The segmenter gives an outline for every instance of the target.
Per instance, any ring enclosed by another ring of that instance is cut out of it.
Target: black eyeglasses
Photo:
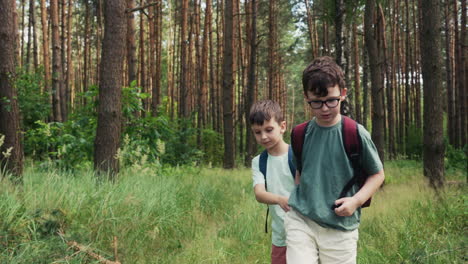
[[[328,108],[334,108],[338,106],[340,99],[341,98],[331,98],[333,99],[328,99],[324,101],[318,100],[307,101],[307,102],[313,110],[314,109],[321,109],[323,106],[325,103]]]

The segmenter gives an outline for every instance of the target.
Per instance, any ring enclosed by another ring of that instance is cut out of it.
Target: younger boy
[[[283,223],[285,212],[289,211],[288,200],[291,191],[294,187],[294,179],[289,164],[288,155],[289,145],[283,141],[283,135],[286,129],[286,124],[280,107],[277,103],[270,100],[256,102],[251,108],[249,118],[252,130],[255,136],[256,142],[265,148],[268,154],[266,166],[266,183],[265,178],[260,169],[260,155],[256,156],[252,161],[253,183],[255,195],[258,202],[267,204],[271,213],[272,219],[271,230],[272,228],[272,245],[271,258],[272,264],[286,264],[286,252],[285,233]]]
[[[284,222],[287,235],[287,258],[288,264],[337,263],[356,263],[358,232],[361,212],[360,207],[374,194],[384,181],[384,171],[375,146],[369,134],[362,126],[358,124],[358,132],[361,143],[360,157],[363,171],[369,176],[361,188],[355,185],[346,193],[345,197],[340,198],[340,193],[346,184],[353,178],[354,174],[352,165],[346,154],[342,134],[342,117],[340,113],[341,104],[345,99],[347,90],[345,86],[343,71],[331,57],[321,57],[314,60],[303,72],[303,90],[305,98],[315,117],[308,123],[305,133],[300,160],[296,160],[298,167],[296,173],[296,179],[299,183],[292,192],[289,201],[290,210],[287,214]]]

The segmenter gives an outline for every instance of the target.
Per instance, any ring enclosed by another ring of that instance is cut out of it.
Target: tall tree
[[[121,90],[123,83],[123,65],[125,56],[126,22],[126,17],[125,12],[126,4],[126,0],[105,0],[104,16],[105,26],[103,43],[102,48],[102,58],[100,68],[99,98],[97,127],[96,136],[94,144],[95,148],[94,153],[94,168],[100,172],[108,172],[112,179],[119,170],[118,160],[115,158],[120,145],[121,127]]]
[[[357,23],[353,23],[352,29],[353,35],[353,50],[354,72],[354,105],[355,117],[357,122],[362,123],[361,105],[360,101],[361,96],[360,77],[360,73],[359,50],[359,37],[357,31]]]
[[[61,105],[61,93],[63,82],[63,75],[61,59],[61,46],[60,42],[59,21],[58,4],[58,0],[51,0],[50,7],[51,12],[52,28],[52,83],[53,105],[53,120],[58,122],[62,122],[63,120]]]
[[[453,31],[452,18],[450,10],[450,4],[451,0],[445,0],[444,7],[444,15],[445,21],[444,26],[445,34],[445,52],[446,50],[445,62],[447,90],[447,119],[448,123],[447,125],[449,141],[450,145],[455,145],[455,130],[454,126],[455,122],[455,94],[454,73],[453,66],[455,58],[454,59],[453,40]]]
[[[137,67],[136,48],[135,36],[136,32],[136,24],[134,12],[127,12],[127,35],[126,39],[127,43],[126,42],[127,48],[127,64],[128,80],[127,85],[130,86],[132,81],[137,80],[136,65]],[[127,9],[131,9],[135,8],[136,4],[135,0],[127,0]]]
[[[384,160],[384,151],[385,147],[384,128],[383,90],[382,70],[381,63],[382,59],[382,55],[378,45],[379,36],[378,34],[381,21],[377,12],[376,11],[376,5],[375,0],[366,0],[365,13],[364,22],[365,20],[365,40],[366,46],[369,56],[369,62],[371,74],[372,94],[372,138],[376,145],[381,160]]]
[[[247,123],[249,119],[249,113],[250,109],[254,102],[256,98],[256,94],[255,90],[256,84],[257,53],[257,0],[251,0],[250,3],[251,16],[250,33],[249,45],[250,47],[250,54],[248,66],[248,75],[246,100],[245,109],[245,119]],[[245,165],[250,166],[251,161],[255,153],[255,139],[253,133],[251,132],[250,125],[247,126],[246,147],[247,153],[245,159]]]
[[[224,11],[224,38],[223,83],[223,110],[224,144],[224,168],[229,169],[234,168],[234,134],[233,121],[234,116],[233,111],[233,97],[234,89],[233,66],[233,35],[234,31],[233,18],[233,3],[229,0],[225,2]]]
[[[420,32],[421,36],[422,66],[422,76],[424,84],[424,135],[423,139],[424,143],[423,152],[424,174],[430,181],[431,186],[435,188],[441,187],[444,182],[444,155],[443,118],[443,111],[442,92],[442,67],[440,37],[440,9],[438,4],[439,0],[423,0],[420,5],[421,13],[424,14]]]
[[[15,69],[17,37],[16,1],[4,0],[0,0],[0,26],[0,62],[0,136],[4,136],[4,142],[0,146],[0,164],[2,171],[5,167],[7,173],[8,172],[15,176],[15,181],[22,182],[23,160],[23,148],[21,142],[20,117],[17,99],[17,94],[14,83],[15,77]]]
[[[181,17],[181,26],[180,30],[181,38],[180,36],[181,44],[180,66],[181,68],[179,80],[179,100],[179,113],[181,117],[186,118],[189,116],[189,97],[188,99],[189,91],[189,68],[188,70],[189,62],[189,58],[188,54],[189,48],[188,33],[188,0],[182,0]]]
[[[155,16],[154,20],[155,25],[154,29],[155,41],[155,71],[153,72],[152,95],[152,114],[154,117],[157,113],[157,108],[161,101],[161,73],[162,51],[162,15],[163,17],[162,8],[162,1],[157,1],[154,11],[155,11],[154,16]]]
[[[335,55],[337,63],[344,69],[346,68],[345,57],[344,59],[343,52],[343,47],[344,49],[346,43],[344,35],[344,31],[345,9],[346,11],[345,4],[345,0],[335,0],[335,45],[336,55]]]
[[[209,72],[208,56],[209,50],[209,33],[211,30],[211,23],[212,15],[211,17],[212,8],[212,4],[211,0],[207,0],[206,3],[205,15],[203,35],[203,39],[201,59],[200,67],[201,71],[200,78],[200,87],[198,99],[198,105],[199,109],[198,118],[198,125],[200,129],[206,126],[207,120],[208,89],[210,83],[208,78]]]
[[[42,36],[43,63],[44,65],[44,91],[49,92],[50,83],[49,83],[51,78],[50,75],[50,68],[49,47],[49,40],[48,27],[47,12],[47,8],[45,2],[45,0],[40,0],[41,14]]]
[[[73,22],[72,17],[72,0],[68,0],[67,25],[67,57],[66,62],[67,60],[66,82],[67,92],[68,90],[67,103],[71,103],[71,108],[73,108],[74,89],[73,80],[73,75],[74,69],[73,71],[72,50],[71,42],[72,30],[72,26]]]

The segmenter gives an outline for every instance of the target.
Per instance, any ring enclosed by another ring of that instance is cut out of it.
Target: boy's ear
[[[280,124],[280,127],[283,132],[287,131],[286,130],[286,121],[282,121]]]
[[[341,91],[341,96],[345,98],[342,98],[342,100],[345,100],[346,98],[347,92],[347,88],[343,88]]]

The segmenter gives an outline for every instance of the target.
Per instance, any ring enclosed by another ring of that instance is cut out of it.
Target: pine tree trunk
[[[230,169],[234,168],[234,138],[233,117],[234,119],[233,110],[233,94],[234,90],[233,67],[233,33],[234,28],[233,21],[233,5],[232,1],[226,1],[224,9],[224,38],[223,82],[223,117],[224,139],[224,159],[223,168]]]
[[[59,0],[60,2],[61,24],[60,22],[61,30],[61,59],[62,79],[62,83],[60,93],[60,97],[61,99],[60,104],[63,123],[67,120],[68,110],[68,105],[69,89],[68,85],[66,81],[67,73],[66,67],[67,63],[66,58],[66,26],[67,22],[66,18],[66,0]]]
[[[212,26],[211,25],[211,11],[212,5],[211,0],[207,0],[206,3],[205,15],[203,35],[203,39],[201,59],[200,68],[201,68],[200,81],[200,91],[198,104],[200,108],[198,115],[198,120],[199,128],[205,128],[207,121],[207,116],[208,94],[209,86],[210,82],[208,78],[209,72],[208,56],[209,50],[209,39]]]
[[[385,161],[384,152],[385,147],[384,128],[384,114],[382,96],[383,90],[382,69],[381,67],[382,55],[379,50],[378,43],[378,37],[377,33],[374,29],[378,29],[380,25],[378,24],[374,24],[374,20],[381,24],[381,21],[374,19],[377,15],[375,7],[375,2],[372,0],[366,0],[365,13],[365,39],[366,45],[369,55],[370,69],[371,73],[372,95],[372,137],[378,151],[381,160]]]
[[[430,185],[434,188],[442,187],[444,183],[444,152],[445,152],[443,132],[443,113],[442,92],[442,67],[440,37],[441,20],[439,8],[437,0],[426,0],[420,5],[420,9],[423,15],[421,29],[421,42],[420,42],[422,54],[422,75],[424,86],[424,135],[423,139],[424,143],[423,152],[424,170],[424,174],[430,181]]]
[[[381,29],[381,33],[383,47],[382,48],[383,52],[383,56],[385,71],[386,88],[387,110],[387,120],[388,124],[387,128],[388,134],[387,146],[388,150],[388,158],[392,160],[395,156],[395,106],[393,100],[393,85],[391,57],[388,53],[389,49],[388,47],[385,29],[385,25],[383,25]],[[382,9],[380,9],[381,17],[384,15]]]
[[[355,117],[357,122],[362,124],[362,118],[360,98],[361,98],[360,75],[359,49],[359,42],[357,32],[357,24],[353,23],[352,31],[353,33],[353,50],[354,72],[354,107]]]
[[[85,0],[85,25],[84,46],[84,51],[83,58],[84,62],[83,69],[83,77],[82,92],[84,92],[88,91],[89,78],[88,73],[89,63],[90,43],[90,27],[89,23],[90,19],[90,13],[89,9],[90,9],[88,0]]]
[[[459,98],[460,128],[460,132],[461,136],[460,141],[460,146],[464,148],[467,144],[468,125],[467,104],[468,99],[467,84],[467,62],[468,64],[467,57],[468,50],[467,39],[467,30],[466,26],[460,26],[460,39],[459,43],[460,55],[460,65],[459,69],[460,75],[460,79],[458,87],[459,91]],[[467,11],[466,0],[461,0],[461,21],[460,25],[467,25]]]
[[[454,117],[455,110],[455,106],[454,102],[455,98],[455,89],[453,75],[453,64],[455,59],[453,49],[453,28],[451,24],[452,22],[452,14],[450,11],[450,0],[445,0],[444,7],[444,14],[445,22],[444,26],[445,36],[445,50],[447,55],[445,57],[445,62],[447,90],[447,117],[448,121],[447,128],[448,130],[449,144],[454,145],[455,141]]]
[[[188,0],[182,0],[181,17],[181,57],[180,55],[181,70],[179,80],[179,111],[180,117],[185,118],[189,117],[189,102],[190,98],[188,97],[189,73],[188,68],[189,64],[188,47],[189,43],[188,42]]]
[[[411,91],[410,74],[412,70],[410,67],[410,61],[411,61],[410,57],[412,52],[410,42],[410,35],[409,8],[408,0],[405,0],[405,9],[406,17],[405,26],[406,32],[405,37],[406,35],[405,42],[405,73],[404,71],[405,79],[405,99],[404,101],[405,107],[404,111],[405,115],[405,132],[406,140],[408,140],[410,126],[412,123],[411,116],[411,112],[415,110],[411,108]]]
[[[0,0],[0,25],[2,25],[0,28],[0,98],[2,98],[0,101],[0,137],[4,136],[4,142],[0,146],[0,168],[7,173],[11,173],[14,177],[14,181],[18,183],[22,183],[23,162],[23,147],[21,141],[20,116],[17,98],[17,93],[14,85],[16,72],[15,71],[15,59],[17,40],[17,36],[16,1]],[[1,172],[0,178],[6,176]],[[10,153],[9,156],[4,153]]]
[[[61,104],[61,91],[63,83],[62,66],[60,58],[61,50],[59,28],[58,5],[58,0],[51,0],[50,9],[51,7],[52,33],[52,64],[52,82],[53,104],[53,113],[54,121],[59,122],[63,121],[62,117]]]
[[[363,104],[362,122],[363,126],[367,128],[368,126],[368,118],[370,110],[369,96],[368,79],[368,74],[370,70],[369,68],[368,57],[368,53],[366,49],[362,49],[363,57],[363,78],[362,83],[363,95],[362,106]]]
[[[146,73],[145,52],[145,34],[144,13],[140,11],[140,15],[139,42],[139,64],[140,62],[139,71],[139,85],[142,89],[142,92],[147,93]],[[142,101],[142,107],[146,112],[148,108],[147,104],[148,100],[145,97]],[[140,2],[143,3],[143,1]]]
[[[38,67],[38,56],[37,37],[37,33],[36,28],[37,30],[36,23],[36,13],[35,0],[31,0],[30,5],[30,18],[32,30],[33,50],[33,63],[34,71],[37,71]]]
[[[47,8],[45,2],[45,0],[41,0],[40,4],[41,8],[41,14],[42,36],[42,45],[43,53],[44,75],[44,88],[42,92],[49,92],[50,88],[50,82],[51,78],[50,73],[50,68],[49,47],[48,27],[47,12]]]
[[[127,52],[126,56],[127,60],[128,81],[126,85],[130,87],[132,82],[137,80],[137,74],[136,69],[137,65],[136,50],[136,44],[135,40],[136,28],[135,16],[134,12],[128,12],[126,22],[127,20],[127,34],[126,38]],[[135,8],[136,4],[135,0],[127,0],[127,9]]]
[[[125,54],[126,24],[126,17],[125,13],[126,5],[126,0],[105,0],[104,18],[105,27],[102,51],[102,58],[100,68],[99,98],[97,128],[96,136],[94,144],[95,148],[94,155],[94,168],[99,172],[108,173],[109,178],[114,179],[119,170],[119,164],[116,155],[120,146],[121,126],[121,88],[123,84],[123,66]]]
[[[345,47],[346,41],[345,43],[344,30],[343,25],[345,17],[345,6],[344,0],[335,0],[335,54],[335,58],[338,65],[344,69],[345,69],[345,59],[343,55],[343,47]]]
[[[70,104],[70,108],[73,109],[74,107],[75,88],[73,79],[73,75],[74,69],[73,70],[72,51],[71,43],[72,27],[73,22],[72,17],[72,0],[68,0],[68,8],[67,17],[68,15],[67,22],[68,20],[67,29],[67,70],[66,81],[69,93],[67,104],[68,103]]]

